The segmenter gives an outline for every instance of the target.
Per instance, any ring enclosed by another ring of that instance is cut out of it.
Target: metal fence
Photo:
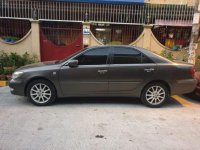
[[[155,24],[156,20],[168,20],[172,21],[176,20],[183,21],[192,21],[194,12],[194,7],[185,5],[175,5],[153,4],[135,4],[131,5],[123,4],[106,4],[86,3],[64,2],[58,2],[43,0],[1,0],[0,5],[0,17],[23,18],[28,19],[32,18],[36,19],[53,20],[78,21],[82,21],[86,20],[96,22],[111,22],[118,23],[151,24]]]

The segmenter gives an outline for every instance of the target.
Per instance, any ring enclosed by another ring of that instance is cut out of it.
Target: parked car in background
[[[127,97],[139,97],[144,104],[151,107],[159,107],[164,104],[171,95],[178,94],[188,93],[193,91],[197,83],[196,79],[194,77],[195,70],[193,65],[185,63],[176,63],[169,60],[147,50],[138,47],[122,46],[101,46],[97,47],[87,48],[72,56],[61,61],[43,62],[22,67],[17,70],[13,75],[9,83],[11,89],[11,93],[18,95],[27,96],[32,103],[38,105],[47,105],[52,103],[58,97],[91,97],[102,96],[106,97],[110,96]]]

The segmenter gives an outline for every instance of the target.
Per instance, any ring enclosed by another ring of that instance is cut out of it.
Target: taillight
[[[190,71],[193,78],[195,75],[195,67],[193,65]]]

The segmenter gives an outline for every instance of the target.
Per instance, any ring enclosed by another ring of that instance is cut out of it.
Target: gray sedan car
[[[98,97],[96,96],[105,97],[139,97],[144,104],[151,107],[159,107],[172,95],[192,92],[195,88],[197,82],[194,76],[195,71],[193,65],[185,63],[175,63],[149,51],[141,48],[126,46],[102,46],[98,47],[87,48],[61,61],[57,61],[43,62],[22,67],[15,71],[9,84],[12,93],[17,95],[26,96],[33,103],[37,105],[46,105],[50,104],[58,98],[65,97]]]

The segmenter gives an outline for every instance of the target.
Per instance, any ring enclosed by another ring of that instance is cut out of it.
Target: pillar
[[[34,51],[34,52],[38,57],[39,61],[41,60],[40,49],[40,30],[39,21],[37,20],[31,20],[31,25],[32,35],[31,33],[32,37],[31,43],[32,47],[32,51]]]
[[[90,46],[90,23],[88,22],[83,22],[83,43],[84,47],[86,47]]]
[[[152,36],[151,38],[152,30],[151,32],[152,25],[144,25],[144,38],[143,42],[144,40],[143,44],[143,48],[150,50],[151,50],[151,40]]]

